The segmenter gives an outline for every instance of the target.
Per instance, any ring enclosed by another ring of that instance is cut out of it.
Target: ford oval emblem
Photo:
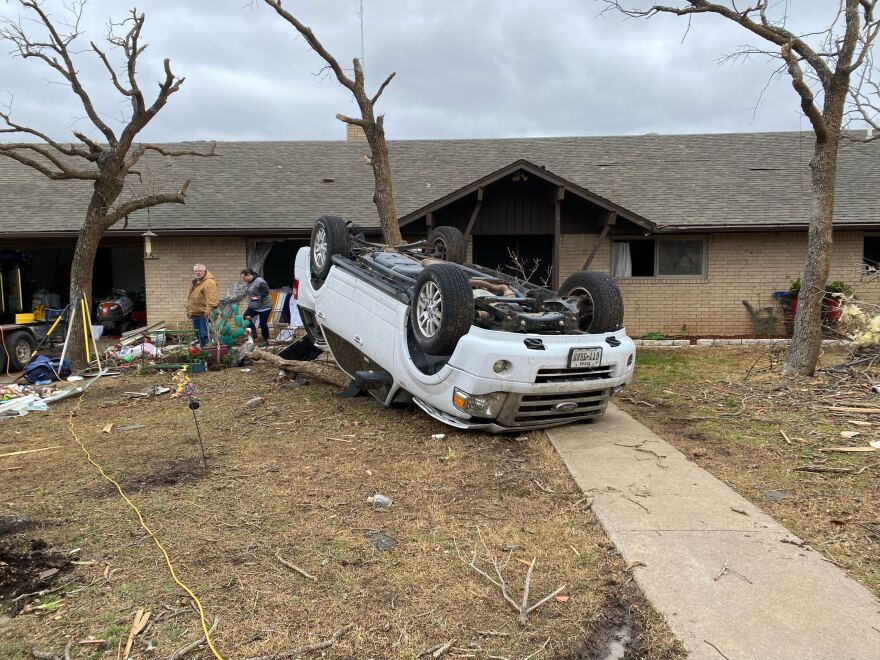
[[[571,412],[577,409],[578,405],[576,402],[563,402],[555,405],[555,410],[559,412]]]

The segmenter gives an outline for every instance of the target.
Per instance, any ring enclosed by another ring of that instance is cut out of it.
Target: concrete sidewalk
[[[605,417],[592,425],[563,427],[546,432],[582,490],[594,497],[592,509],[632,570],[635,580],[656,609],[664,615],[692,658],[719,660],[822,659],[880,659],[880,602],[816,551],[797,545],[801,540],[621,410],[611,405]]]

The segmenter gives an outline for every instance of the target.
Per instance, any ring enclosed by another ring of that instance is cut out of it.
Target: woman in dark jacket
[[[241,280],[248,284],[246,293],[248,304],[247,310],[243,315],[255,337],[256,329],[253,318],[258,317],[263,340],[261,347],[267,347],[269,338],[268,318],[271,308],[270,290],[266,281],[257,275],[253,269],[248,268],[241,271]]]

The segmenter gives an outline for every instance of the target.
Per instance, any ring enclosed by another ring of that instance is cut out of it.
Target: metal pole
[[[205,468],[208,469],[208,466],[206,456],[200,431],[200,427],[197,419],[196,410],[199,406],[198,402],[190,399],[189,406],[192,412],[197,433],[197,437],[200,445],[202,455]]]

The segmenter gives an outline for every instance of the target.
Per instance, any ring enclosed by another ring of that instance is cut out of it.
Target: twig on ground
[[[780,433],[786,442],[786,443],[790,445],[793,444],[792,441],[783,429],[779,429]]]
[[[63,654],[64,660],[72,660],[70,653],[70,651],[74,643],[74,638],[71,638],[67,643],[64,650]]]
[[[531,579],[536,559],[533,559],[529,566],[525,580],[522,602],[518,603],[510,596],[507,583],[503,576],[502,571],[508,563],[512,553],[508,553],[507,558],[501,563],[489,549],[478,527],[477,531],[481,545],[487,556],[487,561],[495,573],[495,578],[477,565],[478,552],[476,546],[469,561],[463,554],[455,541],[456,551],[460,559],[474,571],[499,589],[504,600],[515,610],[519,613],[521,624],[525,625],[528,620],[528,615],[550,600],[564,590],[566,585],[561,586],[551,593],[532,605],[528,605]]]
[[[70,584],[76,581],[75,577],[54,588],[41,590],[39,591],[22,594],[12,599],[12,602],[17,602],[22,599],[29,597],[39,597],[60,591],[62,590]]]
[[[646,507],[637,501],[624,495],[621,495],[623,498],[635,504],[645,510],[645,512],[646,512],[650,514],[650,510]]]
[[[738,513],[742,515],[749,516],[750,514],[745,510],[737,508],[733,506],[730,506],[730,509],[734,512]]]
[[[821,465],[807,465],[794,468],[793,471],[797,471],[813,473],[828,473],[847,474],[860,475],[871,466],[866,465],[858,469],[852,468],[832,467]]]
[[[548,494],[555,494],[555,491],[548,487],[544,485],[535,477],[532,481],[540,490]]]
[[[510,633],[492,630],[475,630],[474,632],[479,635],[483,636],[487,636],[494,637],[494,636],[503,637],[509,636]]]
[[[711,642],[707,641],[709,640],[704,640],[704,644],[705,643],[710,646],[720,655],[727,660],[731,660],[728,656],[723,653],[716,645]]]
[[[178,660],[205,643],[206,639],[204,633],[200,638],[180,648],[169,657],[169,660]],[[209,634],[213,634],[218,626],[219,618],[215,617],[213,622],[209,630]]]
[[[433,646],[420,653],[418,657],[429,655],[434,658],[438,658],[445,654],[457,640],[455,639],[451,639],[444,643]]]
[[[738,575],[750,584],[753,584],[751,580],[746,576],[739,572],[734,569],[730,568],[726,560],[721,572],[713,580],[717,582],[727,573]]]
[[[326,649],[338,642],[341,637],[355,626],[355,623],[350,623],[332,632],[328,638],[322,641],[317,643],[271,655],[259,656],[248,658],[248,660],[285,660],[298,657],[310,652]]]
[[[317,582],[318,578],[310,574],[304,570],[286,560],[281,556],[279,552],[275,552],[275,557],[280,563],[301,575],[306,578],[315,582]]]
[[[549,643],[551,638],[549,636],[541,646],[541,647],[534,652],[523,658],[523,660],[529,660],[535,657],[542,652]]]

